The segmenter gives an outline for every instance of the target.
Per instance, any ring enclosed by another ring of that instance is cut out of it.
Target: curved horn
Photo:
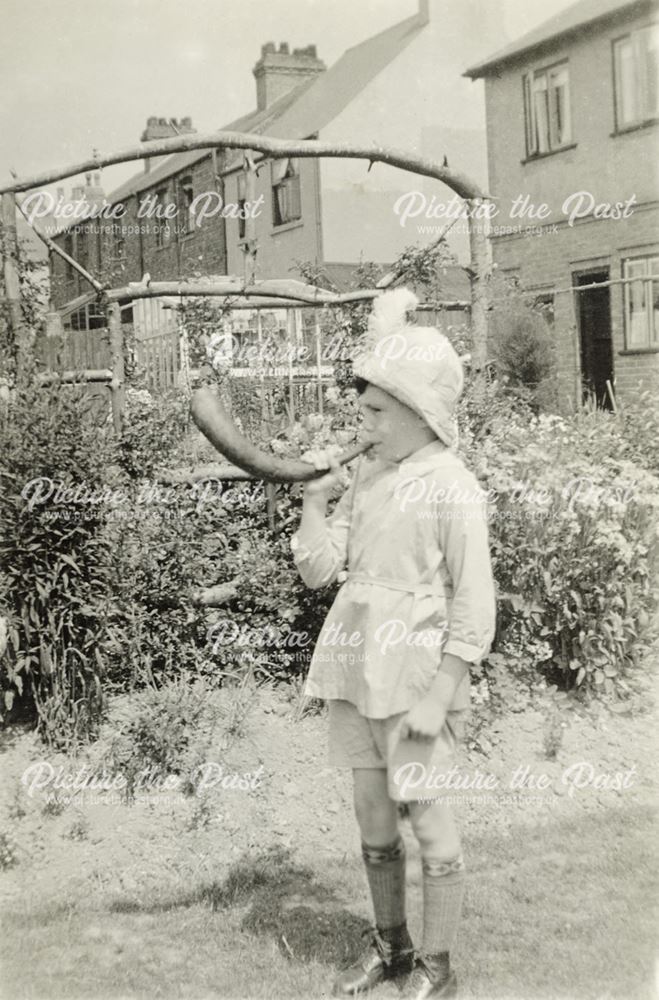
[[[270,454],[253,445],[237,428],[212,388],[202,387],[194,391],[191,402],[191,414],[196,425],[216,449],[234,464],[258,478],[271,482],[301,482],[310,480],[326,474],[327,470],[317,470],[309,463],[293,459],[284,459]],[[345,464],[370,448],[370,443],[361,443],[353,446],[338,456],[339,464]]]

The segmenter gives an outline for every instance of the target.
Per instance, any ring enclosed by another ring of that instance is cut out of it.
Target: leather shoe
[[[365,949],[356,961],[338,975],[334,983],[332,993],[333,997],[343,997],[350,996],[370,990],[386,979],[393,979],[409,973],[414,967],[414,953],[413,944],[406,928],[395,946],[385,940],[377,929],[370,928],[363,932],[362,937],[368,939]]]
[[[446,1000],[457,996],[457,980],[455,973],[451,972],[448,963],[437,964],[430,957],[418,956],[413,970],[406,982],[402,994],[403,1000]]]

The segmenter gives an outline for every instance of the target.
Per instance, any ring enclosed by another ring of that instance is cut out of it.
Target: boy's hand
[[[304,488],[305,495],[328,498],[335,487],[345,485],[346,474],[338,462],[337,457],[341,450],[339,446],[334,445],[324,449],[312,449],[305,452],[301,455],[301,460],[310,463],[317,469],[330,469],[328,475],[306,482]]]
[[[411,708],[403,721],[400,733],[400,738],[429,742],[438,736],[444,724],[447,712],[446,708],[430,699],[424,699]]]

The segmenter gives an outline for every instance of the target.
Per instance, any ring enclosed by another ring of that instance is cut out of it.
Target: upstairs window
[[[194,232],[195,218],[191,207],[194,199],[193,185],[191,176],[186,176],[179,181],[178,190],[179,194],[178,199],[178,214],[180,222],[180,232],[184,235],[190,234]]]
[[[65,252],[69,257],[74,258],[74,240],[72,232],[66,232],[64,239],[64,244],[63,248]],[[72,265],[69,261],[65,261],[65,281],[71,281],[74,279],[75,271]]]
[[[616,112],[616,128],[620,130],[659,117],[659,25],[655,24],[636,31],[615,41],[613,45]]]
[[[161,188],[156,193],[158,210],[154,219],[153,224],[155,229],[156,243],[156,247],[164,247],[170,238],[169,220],[163,216],[168,204],[168,195],[167,188]]]
[[[125,229],[123,225],[119,223],[113,228],[114,250],[114,257],[119,264],[123,264],[126,256]]]
[[[301,213],[300,180],[298,162],[293,159],[285,159],[272,162],[273,226],[279,226],[301,219]]]
[[[625,322],[626,346],[628,350],[655,348],[659,349],[659,255],[625,260],[623,266],[623,276],[634,280],[624,285],[625,293]]]
[[[538,155],[559,149],[570,143],[572,139],[570,104],[569,71],[567,62],[546,69],[526,74],[523,79],[524,87],[526,146],[528,156]]]
[[[240,172],[237,177],[237,202],[239,210],[238,225],[238,234],[239,240],[244,240],[246,232],[246,221],[244,217],[244,212],[246,201],[246,178],[244,172]]]

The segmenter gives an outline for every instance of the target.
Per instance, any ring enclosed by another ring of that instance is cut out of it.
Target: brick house
[[[349,49],[328,69],[312,45],[290,51],[287,44],[264,44],[253,71],[256,83],[256,110],[222,128],[280,137],[361,142],[374,140],[440,159],[445,154],[450,163],[484,184],[486,171],[483,94],[460,75],[467,56],[478,53],[479,38],[502,39],[496,2],[484,12],[478,0],[446,5],[445,0],[419,0],[417,13]],[[108,196],[109,203],[126,206],[122,226],[73,226],[56,238],[115,287],[149,274],[154,281],[196,275],[243,274],[245,224],[230,213],[226,219],[219,212],[201,221],[188,211],[201,194],[220,195],[226,207],[246,201],[243,152],[198,150],[144,162],[144,169]],[[393,207],[400,195],[418,187],[425,196],[447,200],[454,195],[442,184],[376,164],[369,172],[363,162],[294,159],[265,162],[259,167],[254,202],[258,205],[256,277],[262,278],[292,276],[297,261],[329,262],[392,261],[406,245],[430,242],[439,225],[422,234],[416,224],[403,227]],[[62,260],[50,257],[55,308],[75,306],[82,311],[72,325],[89,322],[76,297],[86,295],[85,285]],[[142,136],[145,141],[192,130],[189,117],[180,121],[151,118]],[[466,264],[467,234],[456,225],[449,236]],[[168,222],[155,216],[168,205],[176,207],[176,217]]]
[[[659,207],[656,164],[659,153],[659,16],[656,5],[646,0],[580,0],[521,39],[468,69],[465,76],[485,82],[490,193],[497,198],[498,213],[492,221],[493,258],[502,273],[516,279],[537,301],[553,305],[561,394],[568,408],[580,402],[584,391],[594,391],[600,405],[610,407],[607,379],[619,399],[632,398],[643,388],[659,392]],[[570,290],[593,285],[582,292]]]

